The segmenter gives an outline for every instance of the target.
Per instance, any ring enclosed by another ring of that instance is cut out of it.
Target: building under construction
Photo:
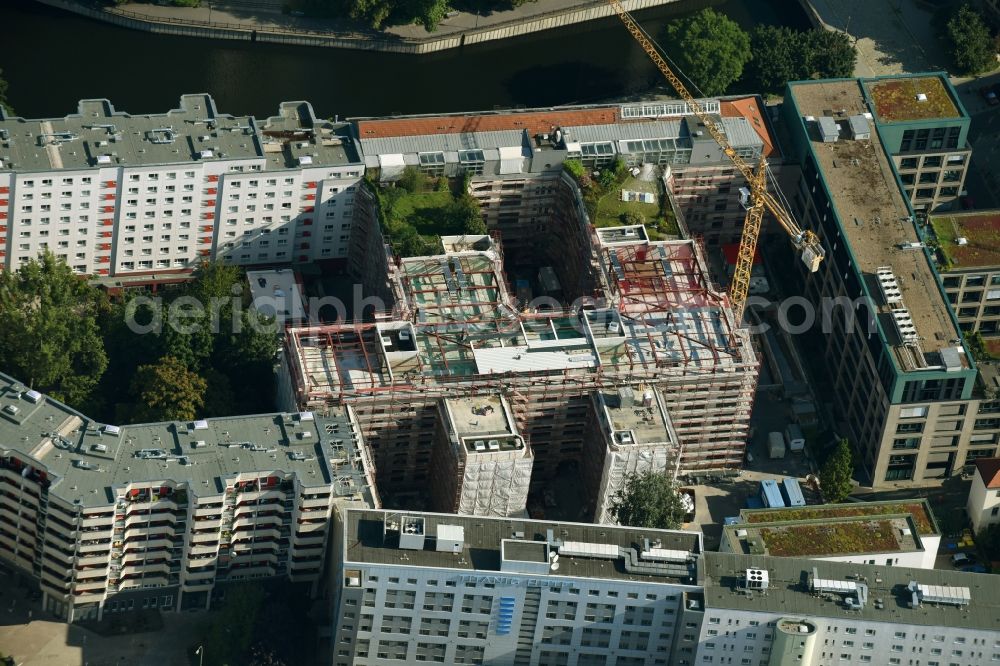
[[[384,282],[365,286],[369,293],[391,292],[394,303],[369,321],[288,329],[280,392],[290,409],[351,404],[372,451],[379,487],[387,502],[469,514],[514,515],[524,510],[528,489],[539,490],[568,464],[580,475],[589,504],[580,513],[588,518],[607,519],[608,501],[629,472],[650,469],[681,473],[738,468],[742,462],[758,367],[747,331],[735,324],[727,296],[712,285],[699,247],[692,241],[649,241],[643,226],[594,229],[578,204],[555,218],[565,221],[563,262],[553,267],[576,302],[557,308],[536,306],[512,295],[505,273],[501,242],[488,235],[443,238],[443,255],[390,260]],[[571,180],[560,180],[573,201]]]

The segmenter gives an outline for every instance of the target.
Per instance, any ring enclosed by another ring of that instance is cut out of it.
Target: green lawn
[[[630,176],[621,186],[614,187],[598,201],[594,225],[599,228],[623,225],[622,215],[627,212],[632,212],[641,216],[651,239],[655,240],[667,235],[679,235],[679,228],[668,204],[663,207],[669,214],[662,215],[660,202],[667,203],[662,199],[665,195],[659,182],[640,181]],[[651,204],[634,201],[621,201],[621,190],[641,192],[651,192],[656,195],[658,203]]]
[[[954,226],[950,217],[932,217],[931,223],[939,244],[940,251],[944,258],[946,263],[946,269],[954,265],[954,257],[950,254],[950,249],[956,247],[955,240],[956,236]]]
[[[407,221],[419,232],[425,234],[435,233],[435,229],[440,226],[440,215],[444,208],[454,200],[449,190],[443,191],[431,191],[415,193],[406,193],[393,203],[393,214],[397,219]]]

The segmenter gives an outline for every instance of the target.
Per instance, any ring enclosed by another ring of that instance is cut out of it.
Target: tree
[[[625,484],[612,501],[611,511],[621,525],[658,529],[678,529],[683,522],[685,511],[680,495],[672,480],[663,473],[653,472],[646,472],[642,474],[631,473],[626,479]]]
[[[156,364],[139,367],[132,383],[132,393],[138,397],[134,417],[141,422],[166,421],[170,420],[185,421],[193,420],[204,404],[207,382],[195,373],[188,370],[182,362],[170,356],[165,356]]]
[[[640,214],[634,211],[626,211],[621,214],[620,219],[622,224],[627,226],[642,225],[645,223],[645,218]]]
[[[960,74],[978,74],[993,69],[996,65],[995,52],[989,30],[981,14],[969,4],[962,4],[951,16],[946,24],[946,37],[955,66]]]
[[[823,495],[827,502],[835,503],[844,501],[853,489],[853,455],[848,440],[842,439],[820,469],[820,484]]]
[[[16,271],[0,272],[0,369],[38,390],[73,405],[80,405],[90,398],[108,364],[108,360],[97,322],[98,313],[109,307],[103,293],[76,276],[67,264],[50,253],[45,253],[36,260],[31,260]]]
[[[8,115],[13,115],[14,111],[7,97],[9,85],[2,77],[2,70],[0,70],[0,105],[6,113]]]
[[[807,56],[806,61],[806,70],[809,78],[823,79],[828,78],[844,78],[853,76],[857,58],[857,51],[851,40],[850,36],[845,33],[821,29],[814,29],[804,33],[807,46],[804,50]]]
[[[742,75],[744,67],[751,58],[750,37],[733,21],[724,15],[707,8],[695,14],[673,21],[667,25],[666,32],[667,49],[683,74],[706,95],[720,95]]]
[[[816,78],[832,78],[847,77],[853,74],[856,58],[856,51],[847,34],[818,29],[807,31],[799,31],[783,26],[760,25],[751,33],[751,48],[753,55],[749,70],[757,88],[766,92],[781,93],[788,82]]]

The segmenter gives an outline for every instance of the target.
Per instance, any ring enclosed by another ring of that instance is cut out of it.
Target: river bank
[[[116,7],[99,7],[73,0],[35,0],[46,5],[125,28],[156,33],[192,37],[398,53],[420,55],[527,35],[532,33],[581,24],[614,16],[614,10],[606,0],[549,0],[526,4],[513,10],[482,15],[457,12],[443,20],[432,34],[417,26],[394,26],[384,31],[362,30],[344,21],[323,21],[268,11],[252,11],[235,7],[208,5],[191,8],[132,3]],[[664,6],[681,0],[622,0],[623,7],[630,12]]]
[[[8,26],[0,62],[12,106],[24,117],[54,117],[76,112],[79,99],[107,98],[120,110],[134,114],[160,112],[175,107],[182,93],[212,93],[220,112],[266,117],[277,112],[280,101],[309,100],[321,117],[455,112],[599,102],[668,92],[659,72],[617,18],[607,18],[554,30],[414,57],[405,54],[242,41],[201,39],[129,30],[43,5],[33,0],[0,1],[0,25]],[[643,28],[658,36],[669,21],[712,5],[747,28],[759,23],[809,27],[796,0],[684,0],[638,13]],[[736,87],[733,92],[753,92]]]

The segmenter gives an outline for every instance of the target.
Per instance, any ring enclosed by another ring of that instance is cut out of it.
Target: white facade
[[[979,465],[974,473],[967,503],[967,510],[973,529],[976,534],[990,525],[1000,523],[1000,484],[991,483],[989,488]]]
[[[902,666],[911,664],[925,666],[992,666],[1000,661],[1000,634],[994,631],[966,629],[956,626],[933,627],[895,622],[873,622],[855,617],[820,617],[789,613],[707,608],[698,644],[697,664],[740,664],[758,666],[861,666],[866,664]],[[805,620],[816,627],[815,638],[807,642],[801,659],[782,659],[780,652],[776,650],[777,624],[784,619]]]
[[[236,118],[217,113],[209,95],[185,95],[179,109],[153,116],[134,116],[114,110],[105,100],[82,100],[79,114],[48,120],[0,119],[0,268],[15,269],[47,249],[66,261],[77,273],[109,277],[138,276],[190,272],[202,258],[216,258],[241,265],[274,264],[345,258],[352,225],[354,196],[364,169],[344,126],[317,120],[307,103],[283,103],[280,115],[259,123],[251,117]]]
[[[661,581],[637,573],[633,579],[616,574],[620,539],[614,532],[627,533],[631,528],[608,528],[604,544],[594,544],[594,554],[575,558],[570,553],[575,544],[549,545],[538,537],[548,528],[560,533],[583,534],[596,526],[423,514],[423,518],[438,520],[437,552],[441,550],[441,522],[455,522],[465,538],[457,553],[433,552],[431,522],[427,522],[427,543],[413,549],[392,547],[371,549],[358,543],[359,530],[381,528],[379,521],[393,513],[346,510],[344,522],[345,540],[338,561],[339,598],[335,600],[335,636],[333,662],[335,666],[429,662],[452,664],[526,664],[542,666],[600,664],[608,666],[665,666],[692,664],[698,623],[688,621],[686,607],[701,604],[697,586],[666,575]],[[700,534],[645,530],[669,540],[671,534],[689,544],[700,544]],[[538,558],[511,553],[517,546],[538,551]],[[523,537],[516,539],[507,530],[520,527]]]

